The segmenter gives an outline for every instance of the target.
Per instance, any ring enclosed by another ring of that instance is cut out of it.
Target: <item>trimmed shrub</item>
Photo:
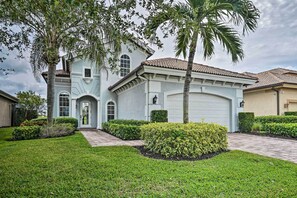
[[[41,117],[39,118],[38,118],[30,120],[33,124],[34,125],[39,126],[43,126],[47,125],[47,117]]]
[[[136,140],[140,139],[140,127],[135,125],[116,124],[111,123],[110,123],[108,127],[108,132],[115,136],[124,140]]]
[[[263,125],[263,128],[266,132],[267,133],[275,135],[277,135],[289,137],[297,138],[297,123],[268,123]]]
[[[254,113],[250,112],[241,112],[238,114],[239,124],[239,128],[240,132],[250,132],[252,131],[252,127],[254,122]]]
[[[166,110],[155,110],[151,111],[151,122],[168,122],[168,111]]]
[[[290,112],[285,112],[284,115],[287,116],[297,116],[297,111],[288,111]]]
[[[59,118],[55,118],[55,124],[68,123],[72,124],[76,130],[77,126],[78,128],[78,120],[76,118],[68,117],[57,117]]]
[[[150,124],[141,126],[141,137],[144,141],[146,145],[145,147],[152,152],[159,154],[167,158],[173,157],[178,158],[180,157],[185,158],[196,158],[202,155],[227,150],[227,128],[216,124],[200,123],[190,123],[186,124],[176,123],[152,123]]]
[[[75,128],[73,124],[71,123],[62,123],[58,124],[55,124],[51,127],[49,127],[45,126],[40,129],[41,133],[41,137],[45,138],[54,137],[58,137],[71,135],[75,133]]]
[[[141,120],[123,120],[118,119],[114,120],[111,120],[107,122],[110,123],[119,124],[130,125],[134,125],[139,126],[150,123],[149,121]]]
[[[263,130],[263,126],[262,123],[258,122],[254,122],[251,130],[253,132],[259,132]]]
[[[35,139],[40,138],[41,134],[40,127],[38,126],[25,126],[23,127],[16,127],[13,131],[12,135],[14,140],[22,140]]]
[[[259,116],[254,119],[256,120],[254,121],[259,122],[263,124],[272,123],[297,123],[297,116]]]

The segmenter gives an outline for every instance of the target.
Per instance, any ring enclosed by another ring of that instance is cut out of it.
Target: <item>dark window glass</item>
[[[91,69],[87,68],[85,70],[85,77],[91,77]]]
[[[59,96],[59,116],[69,116],[69,94],[67,93],[61,93]]]
[[[129,72],[130,74],[130,57],[127,55],[122,55],[120,61],[120,76],[123,77],[127,75]]]
[[[108,102],[107,107],[107,121],[115,119],[115,106],[114,102]]]

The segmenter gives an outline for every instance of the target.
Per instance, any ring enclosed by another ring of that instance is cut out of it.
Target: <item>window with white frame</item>
[[[91,78],[92,73],[91,75],[91,69],[89,68],[85,68],[84,71],[84,77],[87,78]]]
[[[107,103],[107,121],[115,119],[115,103],[111,101]]]
[[[125,54],[121,56],[120,61],[120,76],[123,77],[127,75],[129,72],[130,74],[130,57],[127,55]]]
[[[60,92],[59,99],[59,116],[69,116],[69,94],[66,92],[62,92],[61,94]]]

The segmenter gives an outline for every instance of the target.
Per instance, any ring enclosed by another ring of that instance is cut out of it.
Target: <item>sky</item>
[[[267,70],[280,67],[290,69],[297,70],[297,0],[252,0],[256,6],[261,12],[261,17],[259,21],[259,26],[256,31],[243,37],[244,49],[245,56],[244,60],[236,64],[232,63],[231,58],[222,48],[219,44],[216,47],[216,53],[211,60],[204,60],[202,57],[202,48],[198,46],[195,58],[195,62],[209,65],[233,71],[242,72],[251,72],[256,73]],[[28,55],[23,59],[17,59],[15,54],[11,54],[3,63],[0,63],[0,68],[13,68],[15,71],[7,75],[4,72],[0,71],[0,89],[10,94],[14,95],[19,91],[23,91],[32,90],[44,97],[46,97],[46,84],[42,78],[38,81],[33,77]],[[173,37],[161,40],[164,44],[162,50],[154,46],[150,46],[155,50],[155,54],[150,59],[169,57],[175,57],[174,46],[175,48],[175,41]],[[184,57],[178,57],[182,59]]]

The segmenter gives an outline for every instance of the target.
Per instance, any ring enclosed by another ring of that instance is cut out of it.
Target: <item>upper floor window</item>
[[[85,68],[84,71],[84,77],[87,78],[91,78],[91,69],[89,68]]]
[[[107,121],[115,119],[115,103],[111,101],[107,103]]]
[[[120,76],[123,77],[127,75],[130,71],[130,58],[129,56],[124,54],[124,55],[121,56],[120,61]]]
[[[69,116],[69,94],[66,92],[62,92],[61,94],[60,92],[59,99],[59,116]]]

